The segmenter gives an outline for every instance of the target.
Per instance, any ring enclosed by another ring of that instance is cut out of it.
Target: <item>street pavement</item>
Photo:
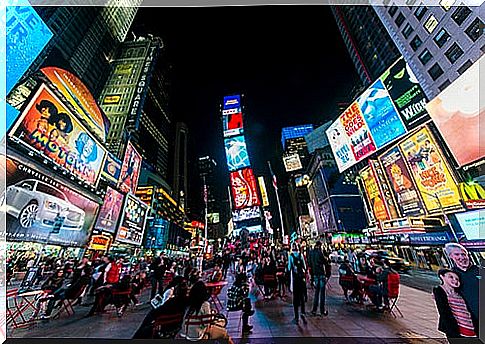
[[[418,269],[414,269],[409,271],[409,272],[405,274],[401,274],[401,283],[409,287],[411,287],[427,292],[431,293],[434,286],[439,285],[440,281],[437,272],[428,270]]]

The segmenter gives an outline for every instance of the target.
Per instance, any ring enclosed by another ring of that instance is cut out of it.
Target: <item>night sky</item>
[[[189,192],[193,197],[200,193],[196,165],[197,157],[207,155],[214,157],[218,164],[221,178],[228,183],[219,106],[224,95],[240,93],[244,94],[243,106],[245,133],[252,166],[256,175],[270,176],[266,161],[270,160],[280,181],[285,182],[282,160],[281,127],[311,123],[318,125],[337,116],[336,105],[337,101],[347,101],[352,88],[359,80],[356,72],[328,6],[253,6],[249,7],[180,8],[140,8],[132,30],[138,35],[151,33],[162,38],[165,44],[164,57],[173,67],[171,73],[170,110],[176,121],[183,121],[189,126],[189,177],[191,181]]]

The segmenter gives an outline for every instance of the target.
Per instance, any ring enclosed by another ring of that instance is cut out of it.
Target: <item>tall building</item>
[[[179,204],[185,209],[187,204],[188,190],[188,175],[187,156],[188,128],[185,123],[177,122],[175,132],[175,143],[174,160],[173,185],[174,195]]]
[[[126,143],[129,140],[137,146],[145,162],[150,164],[163,179],[167,180],[170,161],[170,142],[172,142],[173,129],[171,117],[167,110],[168,101],[165,63],[159,56],[164,43],[157,37],[140,37],[133,41],[123,42],[112,62],[112,71],[104,88],[101,93],[100,100],[101,106],[111,123],[107,141],[107,148],[121,159],[123,154]]]
[[[367,87],[384,72],[391,64],[395,62],[400,55],[398,49],[379,19],[379,18],[371,6],[331,6],[331,9],[348,51],[363,84]]]
[[[216,172],[217,163],[214,159],[208,156],[198,158],[199,175],[203,181],[203,197],[207,205],[208,225],[208,238],[210,239],[219,238],[224,236],[223,229],[220,216],[222,211],[221,198],[217,187],[218,183]],[[220,220],[214,219],[215,215],[210,214],[218,214]]]
[[[303,125],[290,127],[286,127],[282,128],[282,134],[281,138],[283,149],[284,150],[286,150],[287,146],[287,140],[291,139],[304,137],[306,135],[313,131],[313,125],[311,124],[306,124],[308,125]]]
[[[105,7],[91,6],[64,6],[34,7],[54,35],[51,41],[30,67],[30,71],[34,71],[44,66],[55,66],[63,68],[77,75],[88,87],[95,97],[98,96],[109,74],[110,68],[110,60],[114,57],[117,47],[125,40],[142,0],[109,0]]]
[[[482,20],[485,7],[484,3],[480,6],[450,6],[454,1],[441,1],[442,6],[396,6],[393,1],[386,1],[386,6],[374,6],[375,11],[393,40],[416,76],[428,99],[432,99],[468,69],[485,51],[485,39],[482,34],[484,25]]]

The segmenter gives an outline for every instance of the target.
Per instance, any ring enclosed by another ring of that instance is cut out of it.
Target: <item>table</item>
[[[31,291],[18,294],[18,288],[7,292],[7,308],[6,310],[7,316],[6,323],[14,328],[28,327],[38,320],[38,316],[40,308],[40,305],[37,301],[45,292],[41,290]]]
[[[218,313],[222,311],[223,307],[222,303],[218,297],[218,296],[223,288],[223,287],[227,285],[229,283],[226,281],[221,281],[219,282],[208,282],[207,281],[206,286],[210,293],[210,299],[214,305]]]

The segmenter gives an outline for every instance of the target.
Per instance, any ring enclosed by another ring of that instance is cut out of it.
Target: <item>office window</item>
[[[394,16],[398,9],[398,7],[394,5],[390,7],[388,11],[389,15],[392,17]]]
[[[472,11],[466,6],[459,6],[452,15],[452,19],[459,25],[461,25],[468,17],[471,13]]]
[[[466,62],[457,70],[460,75],[464,73],[472,64],[472,62],[473,61],[469,60]]]
[[[436,28],[438,24],[438,22],[434,15],[430,15],[430,16],[426,22],[425,22],[424,26],[429,33],[432,33]]]
[[[419,20],[421,20],[427,11],[427,7],[425,6],[419,6],[414,13],[415,17]]]
[[[399,14],[395,20],[395,22],[397,26],[397,27],[401,27],[401,26],[403,23],[405,19],[404,15],[401,13],[399,13]]]
[[[439,90],[442,91],[451,84],[450,79],[449,81],[448,79],[439,86],[438,87]]]
[[[417,49],[421,46],[423,42],[422,41],[418,35],[416,35],[412,40],[410,43],[410,45],[413,50],[413,51],[417,51]]]
[[[452,64],[456,62],[456,60],[462,56],[464,52],[463,51],[458,45],[456,42],[446,51],[445,55]]]
[[[407,24],[403,30],[402,33],[403,35],[407,40],[414,30],[410,24]]]
[[[434,40],[438,47],[442,48],[450,38],[450,36],[447,31],[443,28],[442,28],[434,38]]]
[[[469,26],[465,31],[468,36],[473,42],[477,41],[480,36],[483,32],[484,25],[482,21],[477,17]]]
[[[425,49],[418,57],[422,64],[425,65],[433,58],[433,56],[429,51],[428,49]]]
[[[442,0],[440,1],[440,5],[445,11],[449,11],[449,10],[455,1],[456,0]]]
[[[434,81],[440,77],[444,72],[438,63],[435,63],[428,71],[428,73],[431,77],[433,81]]]

